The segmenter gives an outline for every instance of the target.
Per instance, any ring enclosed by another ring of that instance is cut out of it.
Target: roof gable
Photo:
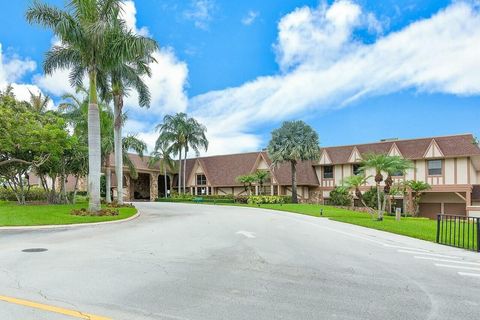
[[[429,146],[428,147],[423,156],[425,158],[434,158],[443,157],[445,156],[443,152],[438,145],[435,139],[432,139]]]
[[[403,159],[403,155],[400,151],[397,145],[395,144],[397,143],[393,143],[391,147],[389,152],[388,153],[389,156],[395,156],[402,157]]]
[[[327,151],[325,149],[321,151],[323,152],[322,153],[319,162],[319,164],[324,165],[328,165],[332,163],[332,162],[329,156]]]
[[[362,158],[360,153],[357,148],[358,147],[354,147],[348,160],[348,162],[352,163],[356,163],[362,161]]]

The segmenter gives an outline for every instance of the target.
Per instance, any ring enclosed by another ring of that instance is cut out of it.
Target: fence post
[[[477,230],[477,252],[480,252],[480,218],[476,218]]]
[[[440,241],[440,237],[439,239],[440,233],[440,225],[441,215],[439,214],[437,214],[437,227],[436,238],[436,242],[439,243]]]

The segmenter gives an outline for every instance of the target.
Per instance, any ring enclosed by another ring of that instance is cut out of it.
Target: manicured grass
[[[13,202],[0,202],[0,226],[24,226],[47,225],[56,225],[69,224],[88,223],[110,221],[124,219],[132,216],[137,212],[136,208],[119,208],[119,216],[101,216],[97,217],[93,216],[75,216],[70,214],[72,209],[79,209],[87,207],[87,203],[81,203],[74,205],[29,205],[21,206]]]
[[[309,204],[262,204],[261,206],[253,205],[240,205],[245,206],[284,211],[320,217],[320,210],[323,209],[323,216],[333,220],[357,225],[398,234],[434,242],[436,239],[436,221],[425,218],[402,217],[400,221],[396,221],[394,216],[385,216],[383,221],[379,221],[373,220],[369,214],[342,209],[328,206]]]

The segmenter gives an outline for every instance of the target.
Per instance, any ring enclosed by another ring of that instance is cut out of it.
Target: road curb
[[[0,231],[20,231],[43,230],[66,229],[72,229],[76,228],[96,226],[103,225],[114,224],[127,222],[138,218],[141,214],[138,209],[136,214],[130,217],[123,219],[118,220],[108,221],[89,223],[70,224],[62,225],[53,225],[31,226],[18,226],[4,227],[0,227]]]

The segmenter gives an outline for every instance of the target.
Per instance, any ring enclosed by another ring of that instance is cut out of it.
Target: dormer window
[[[429,160],[427,161],[428,171],[428,175],[431,176],[437,176],[442,175],[442,160]]]
[[[323,169],[323,178],[326,179],[333,179],[333,166],[324,166]]]
[[[202,186],[207,185],[207,180],[205,175],[203,174],[197,174],[196,179],[197,184],[198,186]]]
[[[354,164],[353,163],[352,168],[353,175],[357,175],[361,174],[362,170],[361,172],[361,165],[359,164]]]

